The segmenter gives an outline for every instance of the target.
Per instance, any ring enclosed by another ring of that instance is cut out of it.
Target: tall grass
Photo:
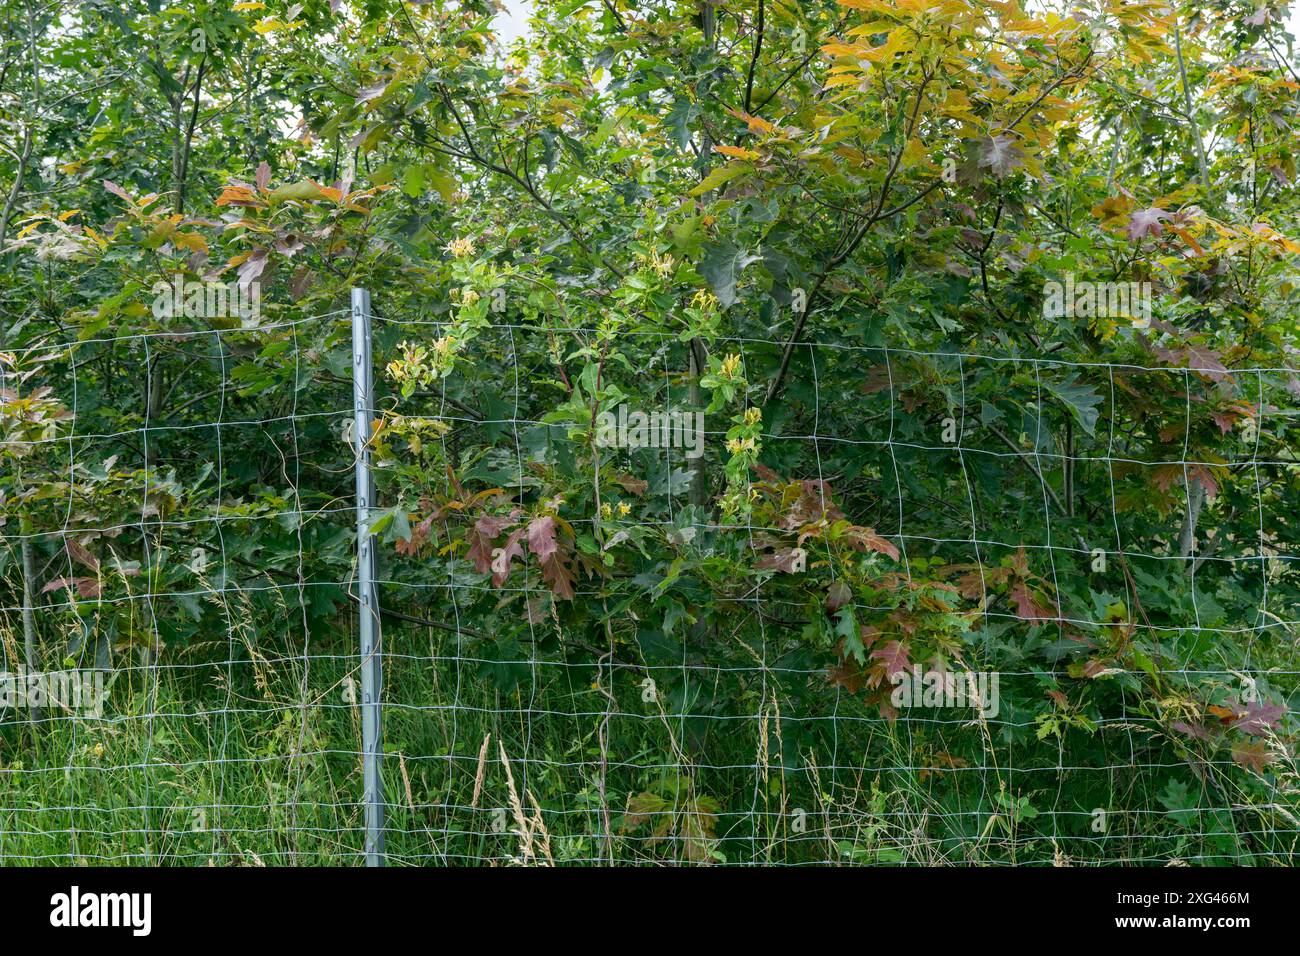
[[[385,629],[385,779],[388,852],[392,865],[663,863],[1023,864],[1293,862],[1298,828],[1294,765],[1276,767],[1280,799],[1262,803],[1241,789],[1237,768],[1181,764],[1144,720],[1104,723],[1096,732],[1038,742],[962,716],[944,720],[882,720],[845,695],[830,695],[824,714],[792,715],[773,691],[763,699],[757,678],[735,718],[687,718],[643,697],[641,667],[570,664],[559,651],[529,653],[515,663],[489,660],[445,630],[390,623]],[[287,613],[208,645],[163,650],[153,667],[137,652],[119,654],[102,720],[48,712],[40,723],[9,711],[0,722],[0,862],[47,863],[202,865],[357,864],[362,850],[360,726],[353,685],[357,672],[355,641],[346,619],[305,641]],[[1171,779],[1188,786],[1190,809],[1170,809],[1159,796]],[[501,667],[521,669],[514,689],[502,690]],[[1095,810],[1105,809],[1105,830],[1098,831]],[[787,739],[801,722],[800,745]],[[1031,690],[1003,684],[1007,695]]]

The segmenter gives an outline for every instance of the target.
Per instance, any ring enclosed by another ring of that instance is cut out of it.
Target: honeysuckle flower
[[[445,248],[445,251],[457,258],[464,258],[474,254],[475,250],[475,245],[473,239],[469,237],[460,237],[450,241]]]

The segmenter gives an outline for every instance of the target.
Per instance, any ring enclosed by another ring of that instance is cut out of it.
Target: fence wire
[[[1124,363],[913,350],[840,340],[797,344],[782,399],[745,416],[781,363],[783,339],[713,337],[704,355],[670,332],[489,322],[473,327],[384,311],[374,322],[377,583],[382,623],[385,843],[390,864],[1018,864],[1292,862],[1300,825],[1292,736],[1297,684],[1295,374],[1290,368],[1228,368],[1197,353],[1156,361],[1136,351]],[[100,338],[5,353],[3,456],[10,475],[0,558],[0,635],[9,672],[94,671],[106,686],[101,708],[29,702],[0,709],[0,863],[358,863],[364,854],[349,312],[287,322]],[[689,425],[721,393],[698,433],[616,429],[597,441],[598,410]],[[974,704],[922,699],[923,678],[938,672],[986,679]]]

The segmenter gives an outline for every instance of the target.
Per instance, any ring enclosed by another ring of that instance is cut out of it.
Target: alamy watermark
[[[56,893],[50,897],[51,912],[49,919],[51,927],[62,928],[95,927],[122,927],[131,929],[134,937],[150,936],[151,930],[152,894],[147,892],[114,893],[104,892],[84,892],[74,884],[67,893]]]
[[[1152,287],[1150,281],[1134,282],[1108,282],[1076,281],[1073,273],[1066,273],[1064,283],[1053,280],[1044,283],[1042,313],[1045,318],[1130,318],[1138,327],[1147,327],[1151,320]]]
[[[995,719],[1000,710],[999,693],[1000,675],[996,672],[944,671],[916,668],[910,672],[901,669],[890,676],[891,683],[895,685],[891,695],[891,702],[895,708],[976,708],[984,719]]]
[[[0,709],[60,709],[96,718],[102,717],[105,697],[105,674],[103,670],[85,669],[48,672],[30,672],[20,664],[17,673],[0,671]]]
[[[149,290],[154,294],[152,313],[155,318],[237,318],[247,321],[260,319],[260,284],[256,282],[245,284],[238,282],[231,283],[187,281],[177,273],[170,282],[158,281]]]
[[[638,410],[630,410],[626,404],[620,404],[615,411],[603,411],[597,416],[595,439],[597,446],[633,449],[644,448],[683,449],[686,459],[694,459],[703,454],[705,417],[703,412],[693,412],[674,410],[654,410],[648,413]]]

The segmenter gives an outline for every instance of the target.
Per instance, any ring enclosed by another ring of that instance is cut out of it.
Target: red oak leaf
[[[532,519],[528,526],[528,538],[529,550],[543,562],[556,552],[558,547],[556,539],[556,522],[553,516],[545,516]]]
[[[520,558],[524,557],[523,547],[521,542],[525,529],[521,527],[514,530],[507,539],[503,546],[493,550],[491,565],[493,584],[499,587],[503,586],[508,578],[514,557]]]
[[[556,596],[563,599],[572,600],[575,595],[572,574],[569,567],[557,551],[541,563],[543,581],[549,585]]]
[[[1270,729],[1277,728],[1288,712],[1287,708],[1282,705],[1258,701],[1248,705],[1240,716],[1235,727],[1245,733],[1257,736],[1264,736]]]
[[[1020,618],[1028,620],[1052,620],[1055,616],[1053,609],[1045,607],[1038,603],[1033,593],[1025,582],[1021,581],[1012,587],[1010,594],[1011,599],[1015,602],[1017,609],[1017,614]]]
[[[493,543],[499,534],[514,523],[513,518],[484,515],[477,519],[468,536],[470,547],[467,555],[479,573],[486,573],[492,570]]]
[[[871,658],[882,662],[884,666],[886,675],[890,677],[900,672],[912,672],[916,667],[910,660],[907,649],[901,642],[895,640],[887,643],[881,647],[872,651]]]

